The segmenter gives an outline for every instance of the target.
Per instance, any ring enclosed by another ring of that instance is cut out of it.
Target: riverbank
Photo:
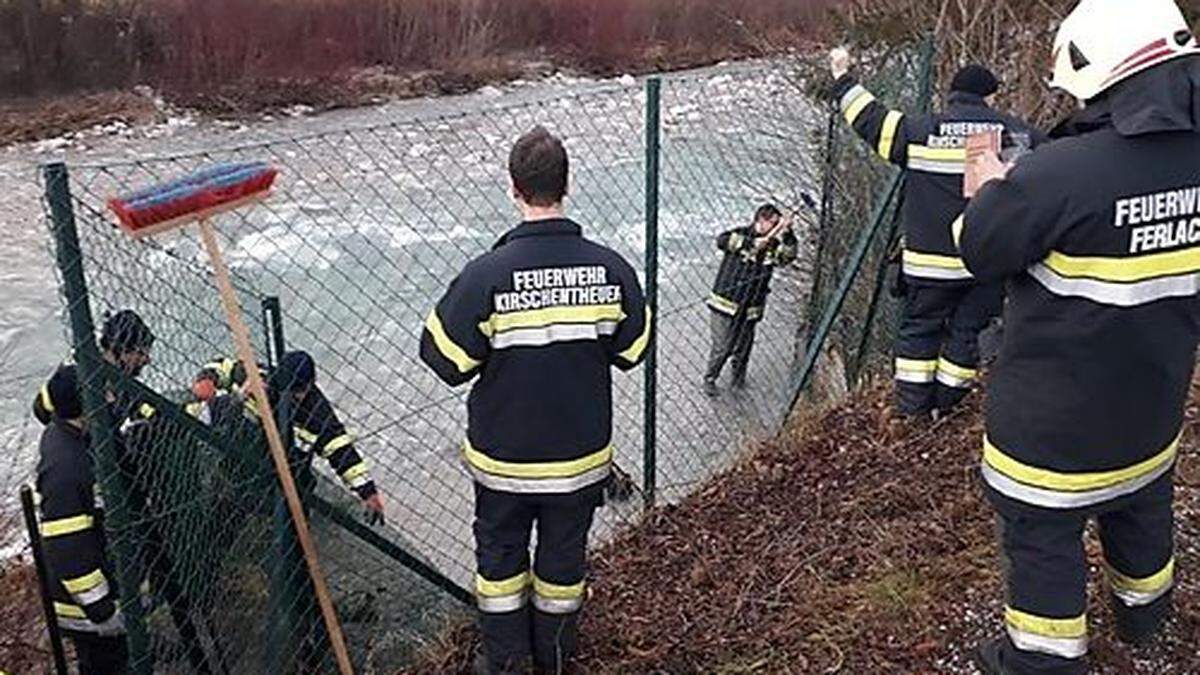
[[[207,88],[166,87],[158,91],[147,86],[84,93],[0,100],[0,147],[54,139],[94,130],[99,134],[112,134],[138,126],[169,123],[171,119],[198,118],[244,123],[266,116],[306,116],[334,110],[376,105],[401,100],[459,95],[519,82],[535,82],[552,78],[600,78],[688,70],[727,61],[792,54],[812,48],[813,44],[798,40],[791,46],[761,50],[734,47],[702,49],[655,47],[621,60],[596,60],[582,54],[549,57],[542,52],[456,61],[442,68],[400,70],[382,67],[348,69],[329,75],[307,78],[247,79]]]

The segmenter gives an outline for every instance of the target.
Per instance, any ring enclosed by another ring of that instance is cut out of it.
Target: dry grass
[[[976,469],[982,424],[977,398],[961,413],[932,427],[917,427],[890,419],[887,385],[871,388],[823,416],[794,427],[682,504],[662,508],[594,556],[593,596],[585,617],[579,673],[897,673],[970,672],[969,649],[998,632],[1002,596],[991,510],[982,499]],[[1092,605],[1094,666],[1102,674],[1166,675],[1200,670],[1194,636],[1200,635],[1200,587],[1189,570],[1200,568],[1200,476],[1197,472],[1196,407],[1189,409],[1188,447],[1179,479],[1179,562],[1183,575],[1177,597],[1178,614],[1164,640],[1152,650],[1133,651],[1112,640],[1109,615],[1096,593]],[[412,671],[422,673],[464,672],[474,641],[472,629],[462,626]],[[1098,563],[1098,547],[1089,545],[1093,563]],[[1093,591],[1099,590],[1099,575],[1093,575]]]

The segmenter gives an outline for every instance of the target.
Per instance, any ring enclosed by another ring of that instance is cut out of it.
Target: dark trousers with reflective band
[[[896,370],[898,409],[902,414],[915,415],[927,413],[934,409],[948,410],[958,404],[968,393],[975,379],[979,360],[979,335],[1001,309],[1003,290],[1001,285],[936,285],[909,278],[905,305],[896,345]]]
[[[576,649],[578,615],[585,595],[586,547],[594,513],[601,500],[603,486],[592,486],[572,495],[527,495],[497,492],[476,484],[475,532],[477,567],[476,588],[485,653],[494,670],[517,669],[532,656],[535,664],[554,673],[560,670]],[[532,528],[537,527],[537,544],[531,573],[529,551]]]
[[[67,634],[74,646],[80,675],[122,675],[128,671],[128,652],[125,636],[102,636],[72,631]]]
[[[1146,637],[1156,632],[1168,614],[1173,583],[1173,481],[1170,473],[1136,493],[1093,508],[1058,511],[1017,503],[988,489],[989,496],[998,513],[999,531],[1008,591],[1005,619],[1007,638],[1001,657],[1006,674],[1082,674],[1088,672],[1084,659],[1087,649],[1086,604],[1087,567],[1083,538],[1084,529],[1091,518],[1097,519],[1106,563],[1110,599],[1115,615],[1119,634]]]
[[[711,310],[711,350],[704,380],[714,383],[719,377],[727,361],[732,357],[733,361],[733,382],[744,382],[755,337],[757,321],[747,320],[744,315],[731,316]]]

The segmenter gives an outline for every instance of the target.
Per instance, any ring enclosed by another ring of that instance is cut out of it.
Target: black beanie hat
[[[996,93],[1001,84],[993,72],[984,66],[973,64],[961,68],[953,79],[951,85],[951,91],[963,92],[977,95],[981,97],[986,97]]]
[[[110,350],[119,354],[139,349],[149,349],[153,345],[155,337],[140,315],[131,310],[122,310],[114,314],[107,316],[102,331],[100,342],[103,349]]]
[[[72,365],[59,368],[54,374],[48,383],[47,387],[55,418],[61,420],[70,420],[79,418],[83,416],[83,410],[78,388],[78,379],[76,367]]]

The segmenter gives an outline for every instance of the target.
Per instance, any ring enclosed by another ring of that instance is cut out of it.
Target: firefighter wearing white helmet
[[[998,513],[1008,586],[1004,635],[980,648],[977,660],[987,673],[1085,673],[1088,648],[1087,571],[1083,535],[1089,520],[1097,520],[1118,638],[1137,645],[1155,639],[1169,613],[1174,580],[1173,475],[1200,332],[1200,58],[1181,11],[1169,0],[1083,0],[1063,24],[1054,47],[1054,85],[1079,98],[1084,107],[1056,131],[1057,139],[1009,167],[989,157],[991,177],[952,229],[967,267],[979,280],[1008,280],[1007,330],[999,361],[990,379],[982,469],[986,493]]]

